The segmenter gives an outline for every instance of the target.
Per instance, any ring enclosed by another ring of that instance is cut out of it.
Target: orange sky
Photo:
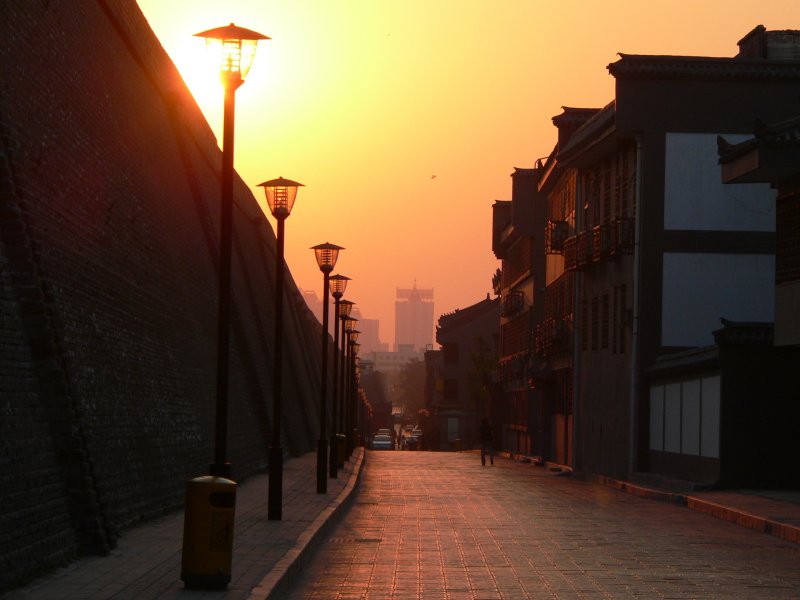
[[[137,0],[155,32],[178,67],[220,141],[222,124],[222,91],[215,73],[203,67],[204,44],[191,34],[232,22],[273,38],[260,44],[253,68],[237,93],[235,168],[261,202],[264,196],[257,183],[280,176],[304,183],[286,227],[286,260],[298,286],[321,294],[322,278],[309,247],[328,241],[345,247],[335,271],[353,278],[345,296],[358,304],[364,318],[379,318],[381,340],[393,344],[395,287],[434,287],[435,317],[482,300],[491,289],[491,276],[499,265],[491,251],[491,206],[495,199],[510,199],[511,172],[549,154],[556,139],[551,119],[563,106],[601,107],[613,99],[613,80],[605,68],[619,53],[734,56],[737,41],[759,23],[771,29],[800,29],[798,0],[609,0],[605,2],[518,0],[352,0],[344,3],[325,0]]]

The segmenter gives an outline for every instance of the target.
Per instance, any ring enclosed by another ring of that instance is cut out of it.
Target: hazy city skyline
[[[741,1],[584,3],[576,0],[555,4],[518,0],[500,3],[410,0],[401,4],[362,3],[343,9],[335,4],[309,0],[283,4],[252,0],[222,3],[205,0],[139,0],[139,5],[184,78],[219,140],[222,124],[222,92],[213,69],[203,65],[203,44],[191,34],[232,21],[273,38],[261,44],[254,66],[237,97],[236,170],[262,202],[258,182],[281,175],[305,183],[286,227],[286,259],[296,284],[304,290],[321,289],[323,281],[309,247],[327,240],[345,247],[335,270],[352,278],[347,293],[367,316],[381,320],[381,340],[394,341],[394,290],[397,282],[417,282],[437,290],[434,319],[484,298],[491,289],[491,276],[499,265],[491,250],[491,206],[496,199],[510,199],[513,167],[529,167],[552,150],[557,133],[550,120],[565,107],[602,107],[614,97],[614,80],[605,68],[619,53],[714,56],[735,56],[738,40],[760,23],[771,29],[800,28],[796,2],[781,0],[760,4]]]

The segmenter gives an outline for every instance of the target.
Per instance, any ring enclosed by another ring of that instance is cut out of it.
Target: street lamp
[[[345,434],[344,443],[344,447],[341,458],[338,462],[338,468],[344,467],[344,456],[346,452],[346,404],[344,392],[346,389],[345,378],[346,346],[347,342],[346,338],[345,325],[350,316],[354,302],[347,300],[340,300],[337,315],[339,321],[336,325],[337,329],[341,329],[341,350],[337,344],[336,351],[337,355],[341,356],[339,369],[336,375],[336,384],[334,392],[334,400],[337,404],[339,413],[339,431]]]
[[[282,324],[284,275],[285,268],[284,253],[284,227],[285,221],[291,213],[298,190],[303,184],[280,177],[280,178],[263,182],[258,186],[264,188],[267,203],[272,215],[277,219],[276,248],[275,313],[272,434],[272,442],[269,450],[268,461],[269,482],[268,489],[268,520],[282,520],[282,463],[283,453],[281,445],[282,396],[282,350],[283,328]]]
[[[355,411],[355,406],[353,400],[353,395],[355,382],[354,378],[355,364],[355,352],[358,346],[356,342],[361,332],[355,329],[355,318],[346,322],[351,328],[347,329],[348,347],[347,375],[348,381],[347,393],[345,397],[345,401],[347,405],[347,453],[349,457],[356,446],[354,436],[354,427],[356,418]]]
[[[339,420],[338,380],[339,336],[339,325],[336,319],[334,323],[333,385],[332,426],[330,445],[329,470],[330,477],[334,478],[338,477],[339,431],[340,433]],[[330,291],[335,301],[334,314],[337,320],[340,310],[340,300],[347,287],[347,282],[351,279],[343,275],[338,274],[330,276]]]
[[[217,392],[215,430],[215,458],[209,469],[210,475],[231,478],[231,464],[226,461],[229,364],[229,342],[230,320],[232,221],[235,92],[242,84],[254,58],[257,41],[271,39],[257,32],[236,26],[232,23],[228,26],[218,27],[194,35],[205,39],[207,46],[220,52],[220,78],[224,88],[224,108],[221,189],[221,230],[220,239],[217,366]]]
[[[345,248],[327,242],[313,247],[317,263],[324,276],[323,297],[322,351],[320,415],[320,437],[318,443],[317,468],[317,493],[327,493],[327,471],[326,408],[327,386],[327,365],[329,306],[328,296],[329,292],[329,278],[338,258],[339,251]]]
[[[227,458],[227,435],[229,376],[229,355],[231,288],[233,175],[235,91],[241,86],[253,60],[258,41],[270,39],[260,33],[231,25],[208,30],[194,35],[206,39],[207,45],[220,51],[219,75],[224,88],[224,110],[221,176],[220,239],[218,279],[218,305],[217,368],[215,418],[214,463],[209,464],[209,476],[196,478],[187,482],[184,524],[181,576],[187,587],[226,587],[231,578],[236,483],[230,480],[232,470]],[[231,510],[220,511],[213,525],[204,512],[207,500],[212,497],[221,506]],[[208,539],[213,539],[214,558],[210,560],[207,554],[198,553],[198,548],[207,548]]]
[[[350,390],[351,386],[350,375],[351,370],[350,359],[350,333],[355,330],[358,319],[348,315],[343,320],[344,329],[343,336],[343,359],[342,382],[342,390],[343,422],[346,438],[346,449],[345,453],[348,459],[351,457],[353,448],[351,437],[352,411],[350,404]],[[358,332],[354,334],[357,339]],[[352,305],[348,308],[352,309]]]

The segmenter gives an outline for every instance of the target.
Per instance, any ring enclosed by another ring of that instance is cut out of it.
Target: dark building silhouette
[[[506,419],[505,415],[492,404],[490,396],[490,377],[497,361],[499,340],[498,319],[500,312],[500,298],[487,298],[470,306],[440,316],[437,324],[436,339],[442,350],[427,350],[424,355],[426,373],[425,398],[429,421],[434,429],[427,433],[429,447],[433,449],[452,449],[459,445],[470,446],[477,443],[477,429],[482,417],[489,417],[498,430]]]
[[[410,346],[417,351],[422,351],[433,342],[433,288],[417,288],[416,282],[412,288],[397,288],[395,308],[395,343],[394,350],[399,352],[402,346]]]
[[[216,355],[217,285],[221,151],[203,116],[133,0],[48,3],[7,0],[2,7],[0,59],[0,305],[0,590],[85,552],[105,553],[127,527],[183,505],[185,480],[205,473],[213,458]],[[271,227],[243,180],[235,179],[231,362],[228,453],[237,481],[265,467],[271,429],[272,354],[275,241]],[[293,455],[313,450],[318,431],[319,326],[296,288],[288,283],[284,312],[285,407],[283,448]]]
[[[732,144],[748,138],[755,117],[774,123],[796,116],[800,88],[800,33],[789,31],[768,32],[759,26],[739,42],[740,54],[730,58],[624,55],[608,67],[616,86],[615,98],[604,108],[567,108],[552,120],[558,129],[558,142],[549,158],[533,170],[538,194],[546,196],[547,222],[526,243],[544,240],[545,248],[534,252],[528,267],[511,253],[525,243],[507,235],[516,227],[509,204],[495,207],[495,249],[505,268],[523,269],[498,279],[504,303],[512,307],[520,290],[525,303],[541,302],[541,312],[531,312],[530,338],[512,353],[504,349],[503,377],[521,380],[524,369],[535,392],[528,395],[528,412],[540,416],[544,430],[533,446],[544,458],[616,477],[660,476],[707,484],[786,483],[783,467],[739,470],[745,452],[774,456],[774,440],[790,438],[775,414],[793,415],[790,386],[758,349],[771,343],[772,333],[763,328],[775,315],[775,200],[768,185],[724,186],[720,180],[716,138],[721,135]],[[544,297],[540,298],[534,267],[539,252],[546,254]],[[769,408],[755,425],[759,394],[771,399]],[[748,380],[742,359],[749,354],[754,359]],[[535,284],[529,294],[521,283],[528,278]],[[507,394],[523,390],[506,386]]]

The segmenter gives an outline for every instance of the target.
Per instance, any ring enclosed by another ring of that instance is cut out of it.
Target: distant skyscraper
[[[415,282],[414,287],[410,289],[397,288],[397,292],[395,308],[395,350],[402,345],[411,345],[416,350],[423,350],[433,342],[433,325],[434,319],[433,288],[418,289]]]
[[[309,308],[319,321],[322,322],[322,302],[315,291],[311,290],[300,290],[306,303]]]
[[[379,333],[379,320],[364,318],[357,306],[352,309],[351,317],[352,316],[358,319],[357,328],[360,332],[358,340],[361,356],[364,357],[374,352],[388,351],[388,344],[380,342]]]

